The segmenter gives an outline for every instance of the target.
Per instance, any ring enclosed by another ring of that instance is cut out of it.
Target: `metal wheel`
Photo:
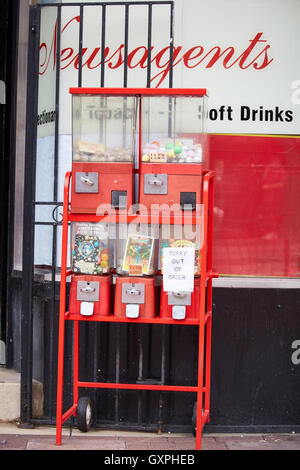
[[[90,428],[91,423],[92,411],[91,401],[89,397],[82,397],[78,400],[77,413],[77,426],[80,431],[84,432],[88,432]]]

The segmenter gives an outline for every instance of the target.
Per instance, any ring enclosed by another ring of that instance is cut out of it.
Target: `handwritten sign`
[[[163,281],[164,291],[179,292],[192,292],[194,289],[194,270],[195,248],[191,247],[181,248],[173,248],[165,247],[163,250]]]

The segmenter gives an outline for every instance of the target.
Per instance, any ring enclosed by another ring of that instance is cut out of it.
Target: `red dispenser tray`
[[[199,164],[183,164],[161,163],[141,163],[140,191],[139,195],[140,209],[143,213],[143,205],[148,213],[150,210],[155,211],[155,205],[167,204],[170,208],[174,207],[171,212],[181,212],[183,209],[183,205],[189,205],[194,211],[197,204],[201,204],[202,181],[203,166]]]
[[[192,293],[176,292],[167,292],[163,291],[163,280],[162,282],[161,291],[160,314],[160,318],[188,319],[193,320],[199,320],[200,314],[200,277],[196,277],[194,280],[194,290]],[[176,311],[177,309],[177,316],[179,311],[184,312],[185,316],[183,317],[176,316]],[[174,306],[179,308],[174,310]],[[175,318],[173,313],[173,312],[175,312]]]
[[[129,209],[133,203],[133,167],[131,163],[97,163],[73,162],[72,167],[71,207],[71,213],[83,213],[96,214],[97,208],[101,205],[105,205],[109,208],[122,209]]]
[[[116,280],[115,296],[114,315],[119,317],[138,318],[151,318],[155,317],[155,293],[154,278],[138,277],[134,277],[117,277]]]
[[[92,316],[93,318],[99,316],[108,316],[110,312],[112,277],[111,275],[104,276],[90,275],[72,275],[71,279],[71,283],[69,307],[69,314],[80,314],[84,316]]]

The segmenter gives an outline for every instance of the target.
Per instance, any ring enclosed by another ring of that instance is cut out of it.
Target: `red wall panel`
[[[240,135],[225,135],[211,134],[209,138],[210,144],[210,156],[209,169],[216,170],[214,229],[214,268],[222,274],[237,275],[280,276],[300,276],[300,137]]]

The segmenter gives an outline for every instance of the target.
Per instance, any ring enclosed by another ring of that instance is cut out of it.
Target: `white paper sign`
[[[188,247],[184,248],[163,248],[163,281],[164,291],[179,292],[192,292],[194,289],[194,271],[195,249],[192,247]]]

